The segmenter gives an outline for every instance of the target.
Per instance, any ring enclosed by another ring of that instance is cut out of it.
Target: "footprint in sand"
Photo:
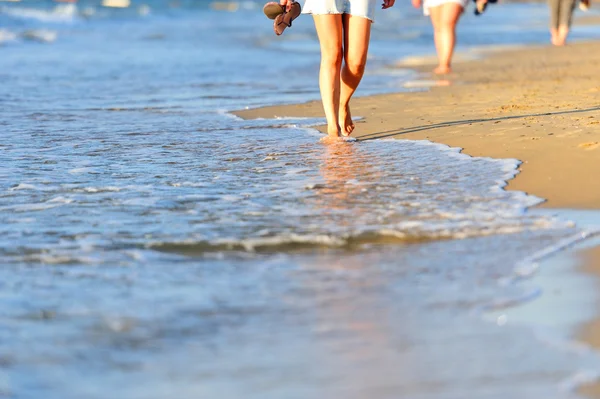
[[[585,150],[592,150],[596,149],[600,147],[600,143],[598,142],[588,142],[586,143],[582,143],[577,146]]]

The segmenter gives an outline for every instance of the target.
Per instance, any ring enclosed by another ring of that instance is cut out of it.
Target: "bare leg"
[[[430,18],[433,27],[434,33],[434,42],[437,54],[438,54],[438,60],[441,65],[440,57],[440,53],[442,52],[442,36],[440,28],[441,26],[441,14],[442,16],[441,6],[436,6],[438,7],[433,7],[429,8]]]
[[[566,44],[566,40],[568,36],[569,32],[569,26],[567,25],[560,25],[558,28],[557,32],[556,41],[553,41],[553,44],[557,46],[563,46]]]
[[[456,40],[456,35],[455,31],[458,20],[463,11],[462,6],[456,3],[446,3],[439,6],[430,8],[431,19],[434,30],[434,37],[439,63],[438,67],[434,69],[434,73],[439,74],[451,73],[451,62]]]
[[[343,53],[342,46],[342,15],[338,14],[329,14],[325,15],[313,15],[316,29],[320,44],[321,52],[321,59],[319,81],[322,102],[327,121],[327,131],[329,136],[337,137],[340,136],[339,116],[340,98],[340,73]]]
[[[549,8],[550,19],[550,23],[551,43],[554,45],[558,45],[558,27],[560,23],[561,5],[562,0],[547,0]]]
[[[365,18],[343,14],[344,38],[344,58],[345,62],[341,71],[341,86],[340,95],[339,124],[341,128],[341,134],[345,136],[349,136],[355,128],[351,115],[349,105],[350,100],[357,88],[364,74],[366,62],[372,22]]]
[[[556,36],[552,43],[557,46],[564,46],[566,42],[568,36],[573,14],[576,4],[576,0],[557,0],[558,4],[557,25],[556,23],[557,29]]]
[[[559,36],[558,29],[556,28],[552,28],[550,29],[551,35],[551,43],[554,45],[558,45],[558,34]]]

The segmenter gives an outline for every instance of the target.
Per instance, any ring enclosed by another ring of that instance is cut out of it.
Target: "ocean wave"
[[[93,194],[97,193],[116,192],[120,192],[121,188],[114,186],[106,186],[104,187],[88,187],[76,188],[72,190],[73,192],[78,193],[88,193]]]
[[[58,36],[58,32],[54,30],[44,29],[34,29],[30,30],[27,30],[22,33],[21,36],[23,39],[43,43],[51,43],[55,42]]]
[[[9,187],[9,191],[26,190],[39,190],[39,187],[36,186],[32,184],[26,183],[19,183],[19,184],[10,188]]]
[[[43,202],[35,202],[31,203],[17,204],[0,207],[0,210],[8,212],[26,213],[31,212],[36,212],[43,211],[59,207],[65,205],[71,204],[73,201],[72,199],[61,196],[57,196]]]
[[[32,254],[24,256],[19,260],[26,263],[53,265],[71,265],[92,264],[97,263],[94,259],[90,258],[80,257],[69,254],[58,254],[48,253],[46,254],[43,253],[39,254]]]
[[[272,236],[207,240],[193,239],[178,241],[157,241],[146,244],[145,248],[161,252],[172,253],[188,256],[202,256],[209,253],[222,252],[274,253],[290,253],[329,250],[358,251],[366,249],[370,246],[412,244],[443,240],[463,239],[501,234],[516,234],[531,231],[544,230],[548,229],[548,225],[510,225],[493,227],[465,226],[457,228],[432,228],[417,222],[407,222],[405,227],[394,229],[389,228],[376,230],[370,230],[340,235],[332,234],[305,234],[283,233]]]
[[[77,7],[73,4],[62,4],[54,7],[53,9],[47,10],[36,8],[10,7],[0,7],[0,14],[3,14],[13,18],[43,22],[63,23],[68,22],[73,22],[79,18]]]

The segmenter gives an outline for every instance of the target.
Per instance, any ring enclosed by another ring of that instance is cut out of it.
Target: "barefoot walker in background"
[[[371,26],[374,16],[377,0],[306,0],[302,13],[313,15],[315,25],[321,49],[321,59],[319,80],[322,102],[328,125],[327,129],[329,137],[349,136],[354,128],[349,106],[350,99],[356,90],[363,76],[367,57]],[[395,0],[383,0],[382,8],[386,9],[393,6]],[[280,0],[281,5],[288,7],[292,0]]]
[[[548,0],[548,4],[550,8],[550,21],[551,41],[554,46],[561,46],[565,45],[569,32],[572,21],[573,14],[577,0]],[[581,0],[582,10],[586,10],[589,5],[589,0]]]
[[[434,29],[434,40],[439,62],[438,67],[434,69],[434,73],[439,74],[451,73],[451,62],[454,49],[456,42],[456,26],[460,17],[469,1],[467,0],[412,0],[412,3],[415,8],[420,8],[423,4],[423,10],[425,15],[429,15]]]

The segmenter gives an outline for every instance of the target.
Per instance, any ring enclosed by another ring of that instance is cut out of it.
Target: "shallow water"
[[[524,211],[541,199],[501,189],[517,168],[517,161],[471,158],[446,147],[424,142],[381,140],[323,145],[312,127],[321,120],[290,119],[243,121],[228,114],[227,110],[317,98],[318,49],[309,18],[301,18],[284,38],[275,38],[256,3],[241,3],[234,13],[219,11],[206,2],[174,8],[151,2],[124,10],[107,10],[88,3],[57,8],[39,2],[0,7],[3,28],[0,64],[0,126],[2,130],[0,182],[0,396],[23,398],[129,398],[166,397],[281,398],[334,397],[486,398],[573,397],[559,385],[583,367],[596,367],[594,354],[558,351],[539,340],[528,326],[486,322],[481,315],[538,298],[541,290],[521,282],[539,253],[551,252],[585,236],[584,229],[551,215]],[[362,94],[394,91],[416,74],[390,67],[400,57],[431,52],[429,27],[416,10],[402,7],[380,14],[375,27],[369,73],[360,89]],[[464,45],[527,43],[545,40],[544,5],[500,5],[485,21],[469,16],[461,26]],[[530,29],[516,33],[514,27],[523,17],[531,21]]]

